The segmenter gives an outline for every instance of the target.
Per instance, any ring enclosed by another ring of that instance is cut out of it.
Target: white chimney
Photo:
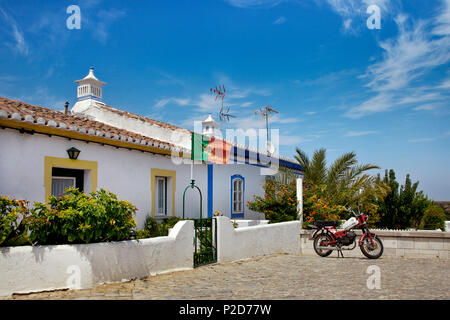
[[[94,69],[95,68],[91,67],[87,76],[80,80],[74,82],[78,84],[77,91],[77,101],[72,108],[72,112],[77,113],[81,113],[85,111],[98,103],[105,104],[102,100],[102,86],[106,84],[95,77],[94,73]]]
[[[97,79],[94,74],[94,69],[95,68],[91,67],[87,76],[80,80],[74,82],[78,83],[77,94],[78,101],[86,99],[93,99],[102,102],[102,87],[105,83]]]
[[[216,135],[216,131],[218,124],[212,117],[210,113],[209,115],[202,123],[202,133],[207,136],[210,137],[212,137]]]

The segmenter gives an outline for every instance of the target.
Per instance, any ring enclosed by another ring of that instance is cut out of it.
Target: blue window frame
[[[242,176],[237,174],[232,176],[231,177],[231,218],[243,218],[245,211],[245,178]]]

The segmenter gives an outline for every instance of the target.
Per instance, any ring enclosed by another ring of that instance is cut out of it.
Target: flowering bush
[[[288,183],[283,183],[274,179],[268,179],[263,187],[265,191],[264,197],[254,196],[254,201],[247,203],[249,209],[255,211],[264,213],[266,219],[272,223],[296,220],[298,216],[296,194],[296,185],[295,180]]]
[[[120,201],[114,194],[102,189],[96,192],[85,194],[74,188],[69,188],[64,195],[58,198],[50,196],[48,206],[41,203],[36,203],[29,217],[25,218],[25,222],[30,231],[30,238],[34,243],[41,244],[89,243],[93,242],[110,241],[117,241],[129,239],[132,233],[132,229],[137,226],[133,217],[136,211],[135,207],[127,201]]]
[[[322,186],[318,188],[311,187],[303,189],[303,226],[305,227],[309,224],[314,224],[315,221],[333,221],[340,220],[346,209],[345,207],[333,204],[332,203],[330,197],[326,193],[326,186]]]
[[[309,224],[314,224],[315,221],[329,221],[346,220],[353,216],[352,213],[348,212],[345,206],[334,204],[331,198],[328,194],[326,185],[322,185],[318,187],[307,187],[303,189],[303,226],[305,227]],[[378,213],[378,206],[373,203],[368,202],[363,206],[361,208],[361,212],[367,214],[369,217],[367,223],[369,227],[374,227],[377,222],[379,221],[380,217]]]
[[[29,239],[27,237],[25,225],[22,223],[23,219],[29,214],[28,207],[28,201],[11,199],[7,197],[0,197],[0,246],[16,245],[20,245],[29,243]]]

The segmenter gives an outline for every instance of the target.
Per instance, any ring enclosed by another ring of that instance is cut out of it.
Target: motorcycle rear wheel
[[[367,258],[371,259],[375,259],[379,258],[382,254],[384,249],[383,245],[380,239],[376,236],[372,236],[373,242],[374,240],[374,245],[372,246],[370,239],[367,235],[363,240],[361,245],[360,247],[361,251]]]
[[[332,241],[332,237],[329,235],[325,233],[320,233],[314,237],[314,241],[313,246],[315,251],[318,255],[322,257],[326,257],[330,255],[332,252],[332,250],[329,250],[319,249],[316,247],[321,246],[321,243],[325,241],[327,242],[331,242]]]

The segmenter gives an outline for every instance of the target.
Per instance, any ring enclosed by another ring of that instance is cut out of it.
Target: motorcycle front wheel
[[[376,236],[372,236],[373,242],[373,246],[369,237],[367,235],[363,240],[361,245],[360,248],[362,252],[367,258],[372,259],[376,259],[380,257],[382,255],[384,247],[380,239]]]
[[[321,234],[316,235],[314,239],[314,243],[313,246],[315,251],[319,256],[324,257],[329,256],[332,252],[332,250],[319,249],[318,247],[321,246],[326,246],[327,244],[328,243],[332,241],[332,237],[329,235],[325,233],[321,233]]]

